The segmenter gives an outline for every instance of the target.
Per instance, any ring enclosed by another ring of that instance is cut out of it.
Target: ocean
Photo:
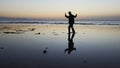
[[[0,24],[68,24],[68,21],[60,21],[48,20],[50,21],[42,20],[3,20],[5,21],[0,21]],[[120,21],[75,21],[75,24],[84,25],[120,25]]]

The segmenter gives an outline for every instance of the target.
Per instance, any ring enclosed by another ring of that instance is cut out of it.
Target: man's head
[[[68,15],[71,15],[71,11],[67,12],[70,14]]]

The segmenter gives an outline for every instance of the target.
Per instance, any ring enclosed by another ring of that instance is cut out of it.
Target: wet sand
[[[1,25],[0,26],[0,68],[120,68],[120,64],[119,66],[120,60],[120,35],[120,25],[74,25],[76,32],[73,38],[69,40],[68,35],[67,29],[68,29],[67,25],[57,24],[58,25],[52,24],[7,24],[3,24]]]

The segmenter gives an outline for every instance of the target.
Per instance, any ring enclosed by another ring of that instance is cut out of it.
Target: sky
[[[15,17],[20,18],[18,17],[23,18],[38,18],[55,19],[63,19],[65,18],[64,15],[66,13],[69,11],[70,11],[74,14],[78,14],[78,18],[80,19],[91,18],[103,18],[107,17],[114,18],[120,17],[120,0],[0,0],[0,17]]]

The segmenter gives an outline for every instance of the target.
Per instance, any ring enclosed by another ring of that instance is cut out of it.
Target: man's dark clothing
[[[77,15],[75,16],[71,14],[69,16],[65,15],[65,17],[69,19],[69,24],[71,25],[72,24],[73,26],[74,22],[74,17],[75,19]]]
[[[70,13],[72,12],[69,12],[69,16],[68,17],[65,13],[65,17],[69,19],[69,20],[68,32],[70,33],[70,27],[72,30],[72,32],[75,32],[74,27],[73,29],[74,19],[75,18],[77,17],[77,13],[75,16]]]

